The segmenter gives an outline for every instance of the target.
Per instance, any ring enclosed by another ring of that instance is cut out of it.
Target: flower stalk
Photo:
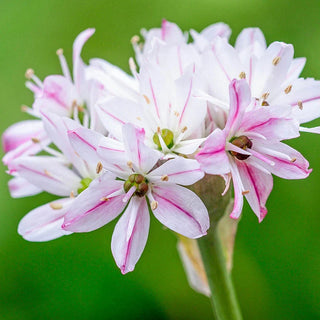
[[[201,197],[208,209],[210,218],[211,226],[208,231],[207,235],[197,240],[205,270],[207,275],[208,283],[211,293],[210,297],[215,320],[238,320],[242,319],[241,313],[232,281],[231,275],[227,268],[226,256],[218,227],[221,219],[227,212],[231,196],[230,190],[226,195],[222,196],[221,194],[224,188],[224,183],[223,179],[217,176],[206,176],[201,182],[195,184],[194,189]]]

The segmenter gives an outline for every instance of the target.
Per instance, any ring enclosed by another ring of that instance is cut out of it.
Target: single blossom
[[[243,194],[261,222],[267,213],[265,205],[273,185],[273,181],[271,173],[286,179],[299,179],[306,178],[310,173],[308,161],[297,151],[279,141],[292,138],[299,136],[299,127],[297,121],[291,117],[291,107],[281,108],[276,106],[264,108],[251,106],[256,104],[252,101],[249,86],[245,80],[233,80],[229,86],[230,96],[230,110],[224,130],[217,129],[207,138],[202,149],[196,157],[205,173],[225,175],[233,181],[235,202],[231,217],[238,218],[243,210]]]
[[[189,238],[197,238],[205,235],[209,225],[208,212],[201,200],[190,190],[179,185],[191,185],[202,178],[203,174],[196,160],[178,158],[165,161],[161,160],[161,153],[147,147],[144,143],[144,131],[136,129],[132,124],[125,124],[123,128],[123,143],[107,138],[95,137],[92,131],[82,128],[74,130],[69,133],[70,140],[79,155],[85,158],[89,149],[97,151],[102,163],[104,173],[92,182],[88,188],[79,195],[72,205],[65,217],[63,229],[75,232],[88,232],[101,227],[123,213],[116,225],[112,238],[111,249],[116,262],[122,273],[126,273],[133,270],[144,249],[147,240],[149,229],[149,210],[163,224],[170,229]]]

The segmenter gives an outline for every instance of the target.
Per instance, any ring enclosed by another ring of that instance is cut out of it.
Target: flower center
[[[250,149],[252,146],[252,141],[246,136],[242,135],[242,136],[232,138],[230,141],[231,143],[241,149],[245,150],[248,148]],[[245,155],[234,151],[230,151],[230,154],[235,157],[239,160],[244,160],[251,156],[249,155]]]
[[[140,174],[131,174],[124,184],[124,189],[126,193],[133,187],[136,189],[134,193],[135,196],[141,197],[145,196],[148,191],[149,187],[148,186],[148,182],[146,178]]]
[[[168,148],[169,149],[173,147],[174,143],[174,135],[172,131],[168,129],[163,129],[158,133],[159,132],[154,133],[153,138],[153,142],[157,145],[159,150],[163,150],[162,149],[159,136],[160,135],[163,141]]]

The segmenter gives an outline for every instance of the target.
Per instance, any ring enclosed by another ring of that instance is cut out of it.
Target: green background
[[[46,243],[30,243],[22,239],[16,232],[18,222],[28,211],[50,200],[50,196],[44,194],[25,199],[11,199],[6,186],[8,178],[2,165],[0,172],[0,201],[1,205],[0,228],[0,319],[210,319],[211,311],[209,301],[189,288],[177,254],[175,237],[153,219],[147,246],[134,272],[123,276],[117,268],[111,255],[110,241],[115,222],[89,234],[77,234]],[[162,17],[178,23],[183,30],[193,28],[199,31],[211,23],[222,21],[228,23],[233,31],[232,42],[243,27],[256,26],[262,29],[268,42],[279,40],[294,44],[296,57],[305,56],[308,60],[302,76],[320,78],[320,1],[296,1],[202,0],[106,1],[59,0],[55,1],[17,0],[0,0],[0,74],[1,106],[0,131],[17,121],[27,118],[20,110],[20,104],[32,105],[32,95],[24,86],[24,71],[31,66],[41,79],[49,74],[61,72],[55,50],[63,47],[70,63],[72,42],[78,33],[88,27],[95,27],[97,31],[84,48],[83,57],[86,62],[91,57],[102,57],[128,71],[128,57],[134,53],[128,40],[142,28],[159,27]],[[268,202],[269,214],[260,225],[246,204],[237,237],[233,276],[245,319],[320,319],[320,256],[319,251],[320,139],[318,135],[303,134],[300,139],[292,143],[310,160],[310,165],[314,170],[309,178],[303,181],[288,181],[275,178],[275,186]]]

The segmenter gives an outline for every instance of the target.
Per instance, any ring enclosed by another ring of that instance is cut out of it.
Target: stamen
[[[102,163],[100,161],[97,163],[96,170],[97,175],[98,174],[102,171],[103,167]]]
[[[50,203],[49,207],[50,206],[53,210],[59,210],[63,208],[62,204],[58,203]]]
[[[137,73],[137,67],[135,63],[133,58],[131,56],[129,59],[129,67],[133,75],[136,79],[139,79],[139,77]]]
[[[174,111],[174,115],[177,117],[181,116],[179,115],[181,114],[177,111]]]
[[[264,92],[266,93],[262,94],[261,98],[264,100],[267,100],[268,96],[269,98],[270,93],[268,92]]]
[[[37,115],[36,112],[31,108],[25,105],[22,105],[21,107],[21,111],[26,113],[32,116],[38,117],[38,113]]]
[[[140,37],[138,35],[134,35],[131,39],[132,40],[130,40],[133,45],[137,44],[140,40]]]
[[[150,104],[150,99],[145,95],[143,95],[144,98],[147,104]]]
[[[181,130],[182,134],[183,133],[188,129],[187,126],[184,126]]]
[[[71,191],[70,196],[70,198],[75,198],[74,191]]]
[[[302,101],[298,101],[297,106],[298,104],[299,109],[302,110],[303,108],[303,106]]]
[[[33,80],[38,87],[42,88],[43,86],[42,81],[34,74],[34,70],[30,68],[25,72],[25,77],[29,80]]]
[[[169,179],[168,175],[163,175],[161,178],[162,181],[168,181]]]
[[[293,163],[298,159],[294,158],[293,158],[289,161]]]
[[[292,88],[292,85],[290,85],[286,87],[284,91],[286,93],[284,94],[289,94]]]
[[[242,71],[239,75],[240,80],[241,79],[245,79],[246,77],[246,76],[245,72]]]
[[[251,192],[248,190],[244,190],[246,191],[242,191],[242,195],[245,195]]]
[[[279,63],[281,59],[280,55],[279,57],[278,55],[277,57],[273,59],[272,64],[275,66],[277,66]]]
[[[156,201],[152,201],[151,204],[151,209],[153,210],[157,209],[158,205],[158,202]]]
[[[110,200],[108,197],[103,197],[99,200],[101,201],[105,201],[106,202]]]
[[[131,170],[133,168],[133,164],[132,161],[127,161],[127,165]]]
[[[29,80],[31,80],[34,74],[34,70],[30,68],[28,69],[27,69],[25,73],[25,77]]]
[[[275,163],[263,155],[259,153],[252,149],[251,148],[250,153],[253,155],[251,156],[255,156],[257,158],[270,165],[273,166],[275,165]]]
[[[40,140],[38,138],[34,137],[30,139],[33,141],[31,142],[36,143],[40,143]]]

